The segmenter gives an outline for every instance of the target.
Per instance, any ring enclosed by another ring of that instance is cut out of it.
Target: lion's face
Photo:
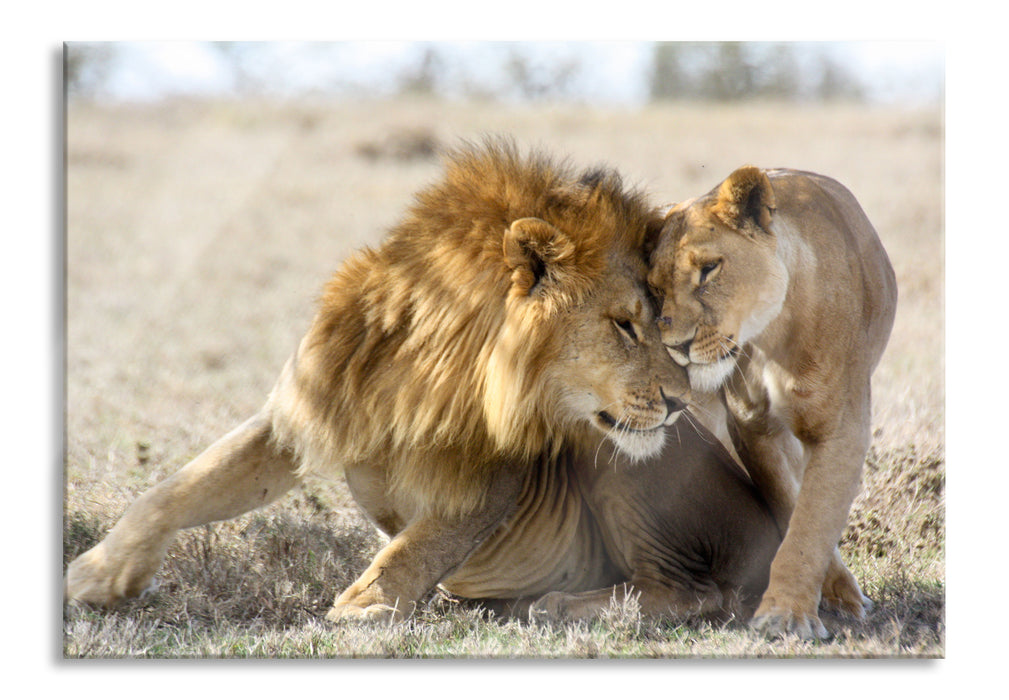
[[[566,437],[582,443],[606,437],[631,458],[640,459],[656,454],[664,444],[666,426],[673,423],[685,407],[689,394],[686,373],[670,360],[663,347],[655,319],[655,308],[646,286],[647,265],[640,252],[611,250],[604,267],[592,271],[589,284],[566,235],[538,218],[515,221],[506,237],[506,261],[512,270],[513,286],[501,335],[491,356],[485,405],[492,430],[504,421],[520,421],[522,398],[536,397],[536,410],[545,421],[558,425]],[[568,293],[577,286],[578,294]]]
[[[646,458],[658,452],[664,443],[666,427],[678,418],[689,397],[686,373],[670,361],[663,347],[654,315],[654,303],[648,295],[645,280],[646,267],[643,262],[626,261],[622,271],[611,272],[601,279],[597,292],[562,319],[557,330],[559,345],[555,362],[551,365],[547,380],[549,393],[559,398],[558,413],[566,420],[586,425],[610,439],[619,449],[632,458]]]
[[[780,312],[787,292],[788,272],[776,253],[776,239],[769,227],[774,196],[767,181],[755,176],[749,188],[728,179],[715,193],[677,206],[669,212],[652,259],[648,283],[662,302],[659,323],[662,340],[671,357],[688,371],[691,388],[701,391],[715,391],[732,371],[744,345],[758,336]]]

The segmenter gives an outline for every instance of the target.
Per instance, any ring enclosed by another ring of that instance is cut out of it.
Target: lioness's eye
[[[628,320],[614,320],[614,323],[622,333],[632,341],[637,343],[637,336],[632,323]]]

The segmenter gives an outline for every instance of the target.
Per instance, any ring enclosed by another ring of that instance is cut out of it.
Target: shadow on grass
[[[159,574],[160,588],[149,597],[124,603],[114,611],[68,607],[64,617],[64,644],[69,656],[227,656],[244,654],[229,647],[237,637],[243,645],[258,636],[308,635],[308,647],[299,642],[282,655],[311,656],[322,647],[332,656],[357,655],[356,638],[326,626],[322,619],[335,597],[363,571],[382,543],[378,535],[360,515],[325,511],[302,504],[298,507],[269,510],[182,533],[171,548]],[[586,656],[601,655],[634,656],[721,655],[727,644],[728,656],[768,655],[867,656],[943,656],[945,586],[897,576],[879,581],[872,591],[876,604],[864,622],[824,610],[824,623],[836,634],[832,641],[814,648],[763,646],[738,620],[724,627],[704,623],[675,625],[644,620],[630,611],[586,625],[542,629],[481,614],[470,604],[434,594],[425,599],[411,622],[399,632],[383,631],[390,639],[366,654],[402,656],[451,655],[511,655],[510,649],[536,656]],[[64,528],[64,564],[99,541],[110,525],[82,513],[69,513]]]
[[[899,576],[895,578],[882,580],[875,597],[874,606],[862,623],[847,615],[830,611],[821,611],[822,620],[836,635],[839,646],[856,642],[873,642],[878,643],[881,657],[905,654],[916,656],[942,656],[945,642],[945,588],[941,582],[907,580]]]
[[[157,590],[138,600],[125,601],[113,611],[118,614],[160,619],[168,623],[190,622],[250,624],[277,629],[301,625],[325,614],[336,596],[364,570],[381,544],[379,536],[362,518],[336,514],[321,514],[286,508],[254,513],[235,520],[182,531],[171,547],[157,575]],[[64,528],[64,568],[77,556],[101,540],[111,525],[84,514],[68,513]],[[77,609],[69,608],[66,615],[73,616]]]

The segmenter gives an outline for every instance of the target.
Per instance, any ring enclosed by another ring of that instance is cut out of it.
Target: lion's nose
[[[666,396],[663,390],[660,387],[660,392],[667,410],[667,418],[672,415],[680,412],[686,409],[687,405],[684,401],[677,397],[673,396]]]

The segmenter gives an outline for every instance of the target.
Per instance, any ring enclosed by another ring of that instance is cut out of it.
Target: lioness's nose
[[[691,343],[691,339],[679,344],[667,346],[672,350],[677,352],[685,357],[689,357],[689,351]]]

